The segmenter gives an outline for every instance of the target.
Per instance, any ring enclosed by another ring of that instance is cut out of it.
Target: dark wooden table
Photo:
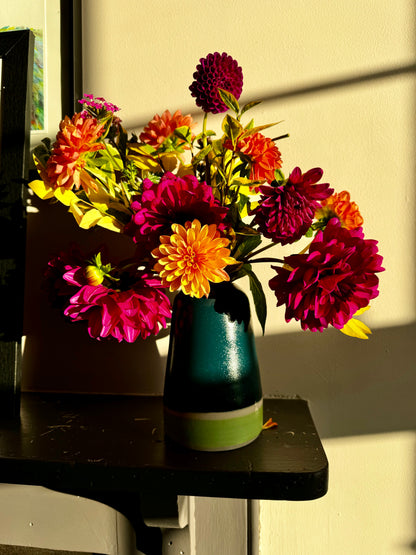
[[[104,502],[125,514],[137,528],[137,521],[140,517],[140,500],[150,496],[176,497],[182,495],[251,499],[304,500],[319,498],[328,491],[328,462],[305,400],[280,398],[264,400],[264,420],[272,418],[279,426],[265,431],[252,444],[234,451],[218,453],[206,453],[188,450],[166,440],[164,436],[162,399],[157,397],[22,393],[20,421],[0,420],[0,482],[43,486],[61,492],[71,493]]]

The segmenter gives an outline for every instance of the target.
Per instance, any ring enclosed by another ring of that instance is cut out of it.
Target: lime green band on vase
[[[263,420],[263,403],[262,400],[248,407],[232,411],[203,413],[191,412],[178,412],[165,407],[164,412],[165,432],[168,437],[180,444],[191,449],[203,451],[225,451],[239,448],[250,443],[256,439],[262,430]]]

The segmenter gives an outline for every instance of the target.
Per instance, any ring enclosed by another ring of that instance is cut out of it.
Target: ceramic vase
[[[251,326],[249,301],[246,294],[229,282],[212,285],[210,297],[198,299],[179,293],[174,299],[164,393],[164,414],[165,432],[168,438],[188,448],[203,451],[223,451],[239,448],[255,440],[261,431],[263,422],[262,390],[254,337]]]

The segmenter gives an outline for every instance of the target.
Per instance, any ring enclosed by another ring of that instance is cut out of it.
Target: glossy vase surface
[[[246,294],[228,282],[212,286],[210,297],[198,299],[179,293],[174,301],[164,392],[164,408],[165,432],[169,438],[189,448],[206,451],[217,451],[234,449],[252,442],[261,432],[263,420],[261,383],[254,338],[250,322],[250,308]]]

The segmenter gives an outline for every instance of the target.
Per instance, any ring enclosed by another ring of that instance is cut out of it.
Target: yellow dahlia
[[[154,270],[158,272],[163,286],[168,287],[171,292],[181,289],[183,293],[198,298],[204,296],[208,297],[210,292],[210,282],[217,283],[230,280],[229,276],[224,269],[227,265],[238,263],[235,259],[229,256],[231,251],[227,248],[229,244],[229,239],[221,237],[215,224],[201,226],[200,221],[195,219],[191,222],[186,222],[185,226],[178,224],[172,224],[172,235],[162,235],[160,246],[152,251],[152,256],[157,259]]]

